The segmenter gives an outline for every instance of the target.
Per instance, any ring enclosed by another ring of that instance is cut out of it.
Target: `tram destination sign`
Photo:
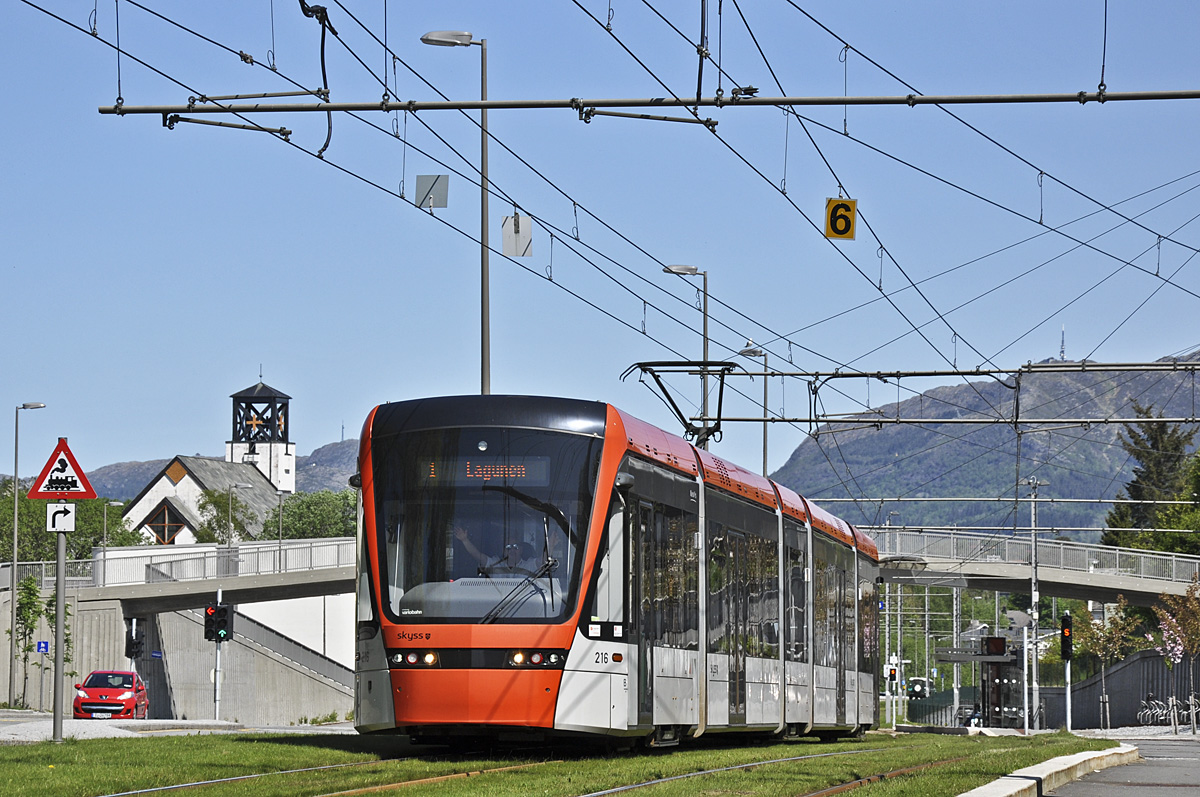
[[[496,485],[546,487],[550,483],[550,456],[507,456],[501,457],[471,456],[452,459],[431,460],[425,470],[425,486],[467,486],[492,484]]]

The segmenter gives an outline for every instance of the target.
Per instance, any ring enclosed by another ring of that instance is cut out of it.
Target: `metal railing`
[[[350,566],[355,564],[354,538],[330,538],[276,542],[249,542],[231,546],[173,546],[94,549],[93,559],[67,561],[66,568],[68,590],[91,587],[202,580],[225,577],[266,575]],[[56,562],[20,562],[17,567],[17,581],[33,576],[41,590],[54,588]],[[0,566],[0,588],[9,589],[11,582],[11,563]]]
[[[1055,568],[1086,573],[1101,573],[1148,579],[1182,582],[1189,582],[1200,573],[1200,557],[1057,540],[1039,539],[1037,551],[1039,568]],[[874,538],[881,556],[909,555],[931,560],[1031,565],[1031,540],[1025,538],[951,530],[932,531],[900,531],[880,534]]]

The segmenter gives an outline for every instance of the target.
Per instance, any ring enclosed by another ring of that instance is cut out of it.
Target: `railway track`
[[[382,770],[417,761],[427,764],[433,762],[450,764],[453,770],[455,761],[464,764],[463,769],[432,776],[399,778],[382,783],[346,790],[323,792],[319,797],[355,797],[514,771],[528,771],[565,762],[564,758],[515,762],[481,769],[476,762],[481,757],[491,755],[491,750],[460,751],[444,756],[423,756],[355,762],[243,775],[224,778],[175,784],[110,794],[104,797],[130,797],[188,790],[197,790],[242,782],[338,770],[359,771],[373,767]],[[910,748],[904,747],[869,747],[765,759],[651,779],[586,793],[580,797],[607,797],[678,781],[715,776],[726,773],[821,759],[857,756]],[[802,797],[829,797],[887,779],[918,772],[964,760],[963,755],[875,774],[807,793]],[[508,754],[518,756],[535,752],[531,750],[509,750]],[[580,756],[577,760],[584,762],[593,756]],[[663,753],[647,755],[648,760]]]

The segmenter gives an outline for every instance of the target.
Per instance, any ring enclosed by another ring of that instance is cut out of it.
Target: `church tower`
[[[289,493],[295,493],[295,471],[296,463],[295,444],[289,441],[289,396],[261,382],[233,395],[232,437],[226,448],[226,461],[253,465],[275,485],[276,489]]]

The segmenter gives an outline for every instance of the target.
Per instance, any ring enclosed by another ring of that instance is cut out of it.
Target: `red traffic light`
[[[214,604],[210,604],[206,606],[205,613],[209,616],[213,616],[216,610],[216,606]]]

